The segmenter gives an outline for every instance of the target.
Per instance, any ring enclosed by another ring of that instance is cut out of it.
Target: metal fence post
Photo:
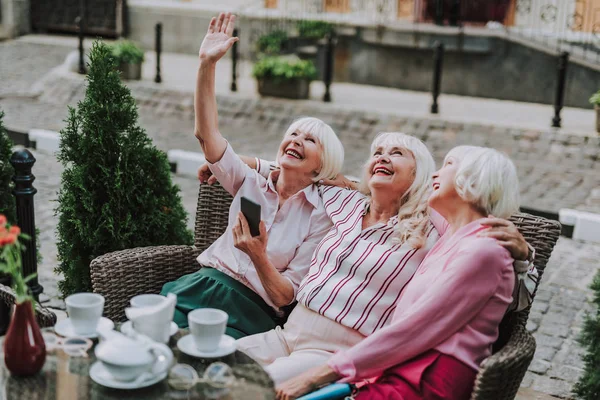
[[[162,44],[162,23],[158,22],[155,27],[155,40],[156,62],[156,71],[155,82],[158,83],[162,82],[160,60]]]
[[[449,14],[449,25],[452,26],[459,26],[460,22],[461,0],[452,0],[450,7]]]
[[[434,65],[433,76],[432,93],[433,101],[431,107],[431,113],[436,114],[439,112],[438,99],[440,93],[442,70],[443,64],[444,48],[444,44],[437,41],[434,45]]]
[[[78,48],[79,52],[79,73],[84,74],[86,73],[84,57],[84,40],[85,18],[85,0],[80,0],[79,15],[76,19],[76,21],[78,28],[78,34],[79,44]]]
[[[232,49],[232,79],[231,86],[230,90],[233,92],[237,92],[237,73],[238,51],[238,47],[239,41],[238,41],[233,44]],[[238,37],[239,32],[237,28],[234,28],[233,35],[234,37]]]
[[[325,86],[325,91],[323,99],[324,102],[331,102],[331,97],[330,88],[333,78],[334,56],[334,36],[332,33],[328,33],[326,36],[325,61],[325,66],[323,79]]]
[[[558,58],[557,77],[557,82],[555,98],[554,107],[555,112],[554,116],[552,120],[552,127],[561,127],[561,119],[560,114],[563,107],[564,101],[564,94],[569,54],[568,52],[562,52]]]
[[[23,254],[22,262],[23,275],[27,276],[34,273],[37,274],[37,255],[36,236],[34,206],[34,196],[38,191],[32,186],[35,177],[32,173],[32,168],[37,159],[26,148],[13,153],[11,157],[10,162],[16,172],[12,179],[15,184],[14,193],[16,200],[17,223],[20,227],[23,233],[27,234],[31,239],[24,244],[26,248]],[[28,282],[28,284],[35,299],[39,302],[39,296],[42,292],[43,288],[38,282],[38,276]]]
[[[444,0],[435,0],[435,24],[438,25],[443,25],[444,23]]]

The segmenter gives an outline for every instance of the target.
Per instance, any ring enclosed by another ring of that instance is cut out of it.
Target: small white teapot
[[[140,383],[160,375],[167,372],[173,361],[173,354],[168,346],[148,340],[135,340],[117,332],[112,331],[109,335],[104,334],[105,340],[98,344],[94,351],[97,358],[115,380],[129,382]]]

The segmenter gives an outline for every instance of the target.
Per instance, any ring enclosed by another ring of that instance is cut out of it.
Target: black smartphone
[[[261,206],[245,197],[241,196],[241,210],[243,214],[248,222],[250,230],[252,236],[259,236],[260,234],[259,226],[261,219]]]

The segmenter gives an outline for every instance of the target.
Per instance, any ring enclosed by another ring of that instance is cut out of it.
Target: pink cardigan
[[[492,239],[476,237],[477,233],[485,228],[477,220],[450,235],[446,232],[425,258],[400,296],[390,325],[375,332],[350,349],[336,353],[327,363],[347,382],[379,376],[387,369],[407,361],[431,349],[453,357],[477,371],[481,362],[491,354],[491,346],[498,336],[498,327],[511,300],[515,280],[512,259],[509,252]]]

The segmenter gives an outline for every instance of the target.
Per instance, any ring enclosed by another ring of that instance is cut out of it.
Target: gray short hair
[[[457,159],[459,163],[455,178],[455,188],[461,198],[477,207],[487,215],[491,214],[500,218],[507,218],[519,210],[520,200],[518,176],[514,165],[508,156],[494,149],[474,146],[459,146],[454,148],[446,155],[445,160],[449,157]]]
[[[302,117],[291,123],[284,135],[289,135],[295,131],[300,131],[305,133],[309,133],[319,140],[323,148],[321,159],[321,169],[315,178],[313,178],[313,182],[317,182],[322,179],[333,179],[340,173],[343,166],[344,158],[344,149],[341,142],[332,128],[320,119],[312,117]]]

